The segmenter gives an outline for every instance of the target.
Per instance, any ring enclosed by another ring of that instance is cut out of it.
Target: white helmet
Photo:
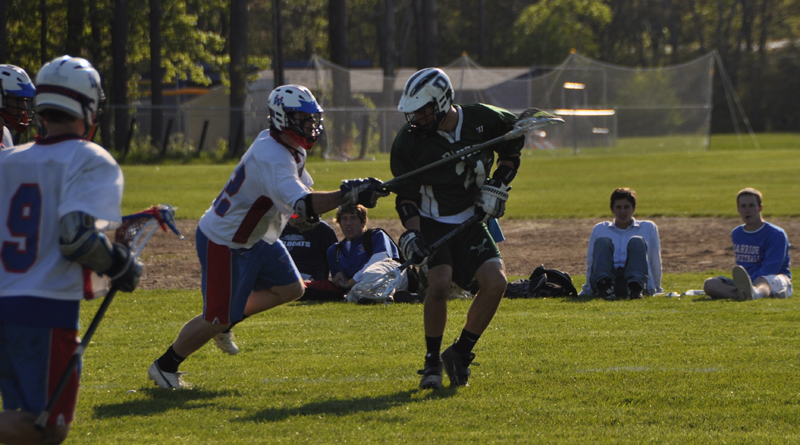
[[[300,85],[283,85],[273,90],[268,98],[271,122],[274,129],[286,134],[306,150],[310,150],[319,136],[323,131],[321,114],[323,110],[309,89]],[[302,118],[296,114],[298,112],[306,113],[311,116]],[[309,122],[311,127],[306,128]]]
[[[17,132],[21,133],[25,131],[29,126],[34,114],[34,104],[35,87],[27,73],[22,69],[14,65],[0,64],[0,116],[14,128]],[[16,99],[16,101],[8,100],[10,99]]]
[[[454,92],[449,77],[440,68],[425,68],[414,73],[407,81],[397,110],[406,114],[406,119],[411,127],[424,132],[435,132],[451,107],[453,102]],[[414,113],[429,104],[432,104],[433,120],[428,119],[428,113],[420,121],[429,121],[423,124],[414,118]]]
[[[87,134],[95,124],[105,98],[101,85],[101,80],[98,73],[87,60],[81,58],[66,56],[61,56],[44,65],[37,74],[36,81],[37,86],[35,103],[37,114],[49,109],[62,111],[77,118],[83,119],[86,125]]]

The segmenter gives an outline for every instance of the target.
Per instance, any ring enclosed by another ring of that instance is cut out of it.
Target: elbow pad
[[[108,271],[113,262],[113,249],[111,244],[104,234],[95,227],[95,218],[83,212],[72,212],[61,218],[60,223],[61,230],[60,247],[61,253],[67,260],[76,262],[96,272],[101,273]]]
[[[518,169],[521,163],[520,156],[508,156],[506,157],[500,157],[497,162],[508,161],[514,163],[513,167],[506,165],[498,165],[493,173],[492,178],[501,182],[507,185],[515,178]]]

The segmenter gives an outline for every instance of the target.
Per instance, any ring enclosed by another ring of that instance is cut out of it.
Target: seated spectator
[[[732,271],[733,279],[722,277],[709,278],[704,283],[704,291],[710,298],[728,298],[738,300],[750,300],[770,297],[775,298],[789,298],[792,294],[792,288],[790,266],[789,240],[784,230],[765,221],[762,216],[762,194],[754,188],[746,188],[737,193],[737,209],[744,224],[733,229],[731,234],[737,266]]]
[[[327,258],[327,251],[329,247],[336,244],[338,240],[335,230],[323,220],[312,226],[297,223],[298,219],[290,219],[280,236],[281,240],[295,263],[306,286],[305,292],[299,301],[343,301],[345,292],[333,285],[330,279],[330,273]]]
[[[580,295],[596,295],[608,300],[623,299],[627,298],[636,299],[642,298],[643,292],[651,296],[661,291],[662,268],[658,227],[651,221],[633,219],[636,206],[636,192],[628,188],[618,188],[611,194],[610,207],[615,217],[613,221],[606,221],[597,224],[591,232],[586,259],[586,282]]]
[[[345,239],[328,249],[327,256],[333,284],[344,291],[350,291],[356,283],[365,280],[369,281],[399,266],[399,249],[389,235],[383,230],[378,228],[370,229],[366,228],[368,220],[366,207],[358,205],[338,209],[335,221],[340,227]],[[397,290],[408,290],[409,286],[407,270],[405,270]],[[353,301],[357,299],[351,291],[348,295],[348,301]]]

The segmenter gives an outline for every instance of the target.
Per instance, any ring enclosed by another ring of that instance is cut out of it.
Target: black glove
[[[409,229],[402,234],[399,239],[400,248],[407,260],[411,260],[414,265],[419,265],[423,263],[427,257],[431,255],[431,252],[424,240],[420,231],[412,229]]]
[[[143,264],[123,244],[115,242],[112,246],[113,252],[112,265],[104,274],[110,277],[112,286],[116,286],[120,291],[127,292],[133,292],[138,285],[143,269]]]
[[[360,204],[367,208],[374,208],[379,198],[387,196],[391,193],[382,188],[383,182],[374,178],[346,180],[342,181],[340,188],[341,195],[340,200],[340,206],[345,207]]]
[[[497,180],[492,178],[487,181],[481,189],[481,193],[476,201],[475,207],[477,213],[485,215],[482,220],[484,222],[494,218],[499,218],[503,216],[505,212],[505,204],[508,198],[508,192],[512,188]]]

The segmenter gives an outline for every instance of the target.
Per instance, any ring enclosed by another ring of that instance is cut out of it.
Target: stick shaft
[[[505,134],[484,142],[467,147],[457,151],[452,155],[396,177],[384,183],[382,188],[389,188],[394,185],[403,180],[434,168],[460,159],[467,155],[474,153],[488,147],[506,140],[515,139],[519,137],[523,137],[525,133],[531,130],[565,122],[560,118],[554,117],[536,121],[532,120],[530,124],[521,127],[517,127]]]

